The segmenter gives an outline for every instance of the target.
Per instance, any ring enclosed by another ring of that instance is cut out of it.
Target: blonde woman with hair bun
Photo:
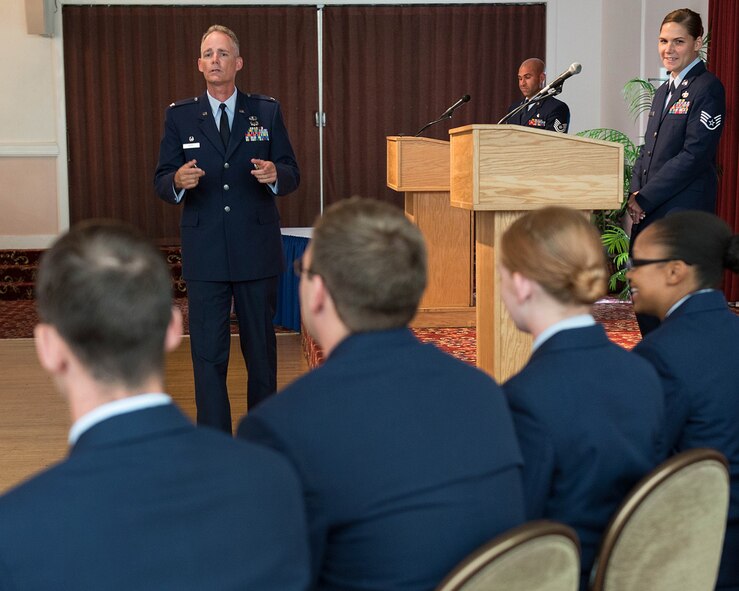
[[[528,213],[513,223],[501,239],[500,289],[505,305],[518,328],[534,337],[532,356],[526,366],[504,386],[524,458],[524,492],[528,519],[548,518],[566,523],[577,531],[582,545],[581,589],[586,589],[589,575],[602,533],[615,509],[635,483],[663,459],[661,433],[663,426],[662,391],[658,376],[649,363],[612,343],[591,315],[591,305],[606,293],[607,271],[599,234],[581,212],[561,207],[549,207]]]

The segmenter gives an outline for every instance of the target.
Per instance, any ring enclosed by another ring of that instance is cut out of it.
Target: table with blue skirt
[[[301,327],[299,300],[299,278],[293,273],[293,261],[302,256],[312,235],[312,228],[281,228],[283,247],[286,263],[286,268],[279,278],[276,313],[273,319],[275,325],[299,332]]]

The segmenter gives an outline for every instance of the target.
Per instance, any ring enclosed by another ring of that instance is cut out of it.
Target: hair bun
[[[572,295],[578,303],[588,304],[592,304],[607,293],[607,271],[603,266],[600,265],[581,270],[574,275],[572,279]]]

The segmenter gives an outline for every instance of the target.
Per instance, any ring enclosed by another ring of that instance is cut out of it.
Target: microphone
[[[543,88],[537,95],[545,96],[551,94],[551,90],[561,86],[565,80],[581,72],[582,68],[580,63],[575,62],[570,65],[568,69]]]
[[[466,94],[456,102],[449,108],[437,119],[430,122],[425,125],[416,133],[414,137],[418,137],[421,133],[429,127],[443,120],[451,118],[455,110],[463,104],[467,102],[471,99],[470,95]]]
[[[447,117],[451,117],[454,111],[463,104],[467,102],[471,99],[470,95],[466,94],[463,96],[449,108],[441,115],[440,119]]]

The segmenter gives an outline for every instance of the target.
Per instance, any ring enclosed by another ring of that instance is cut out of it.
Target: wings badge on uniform
[[[700,118],[701,123],[710,131],[714,131],[720,126],[722,118],[721,113],[715,116],[711,116],[710,114],[705,111],[701,111]]]

